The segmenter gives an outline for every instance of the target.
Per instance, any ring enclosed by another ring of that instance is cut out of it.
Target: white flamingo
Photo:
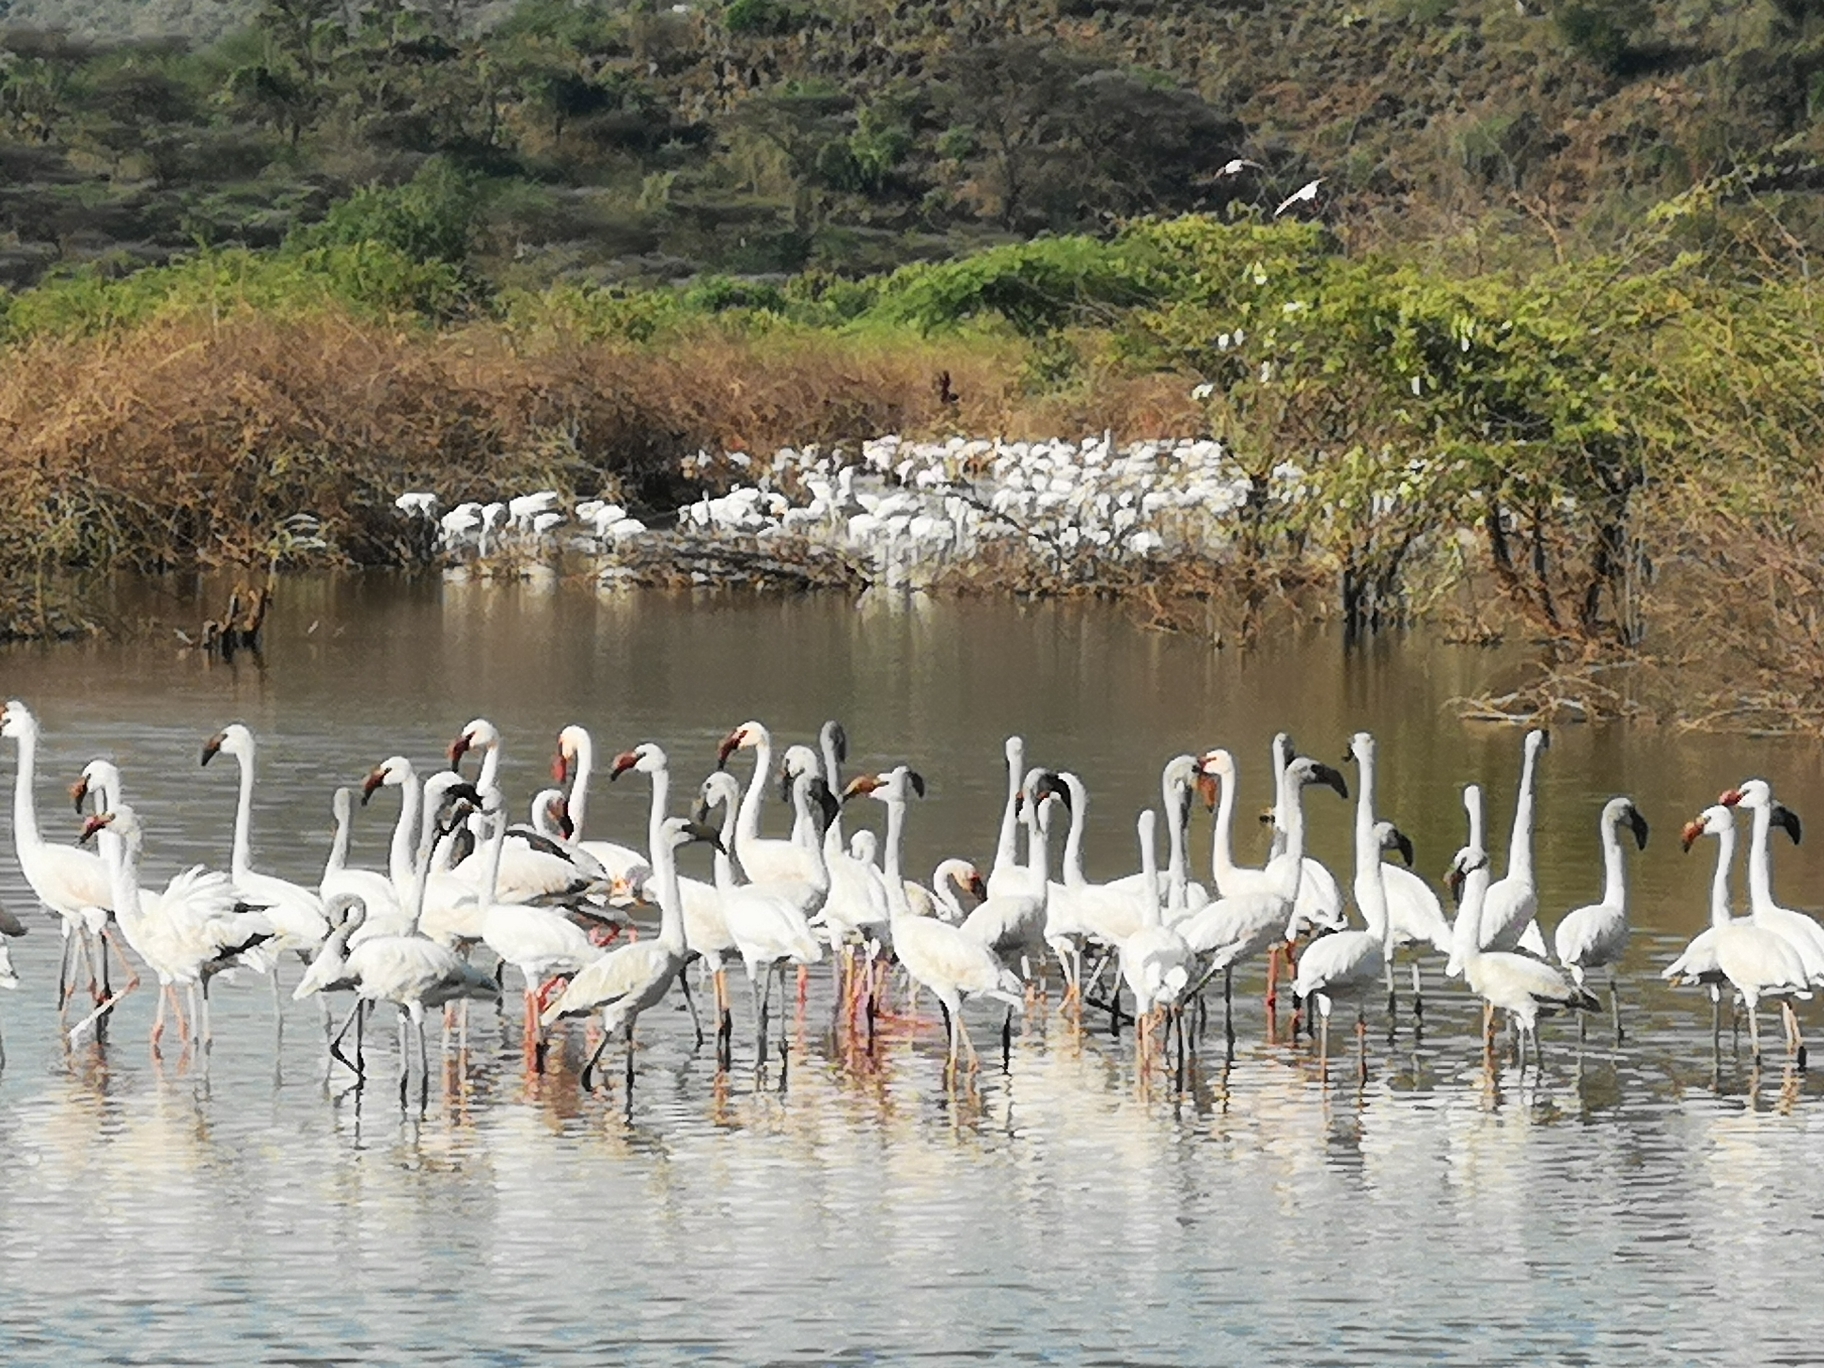
[[[582,1074],[583,1087],[588,1088],[592,1070],[607,1042],[619,1034],[627,1048],[626,1080],[629,1105],[634,1080],[633,1033],[639,1014],[661,1001],[685,964],[686,944],[675,853],[683,844],[699,840],[720,844],[716,834],[703,825],[678,817],[662,818],[652,836],[651,855],[655,871],[661,923],[657,937],[625,944],[605,953],[581,970],[544,1012],[540,1023],[548,1026],[563,1017],[601,1012],[604,1037]]]
[[[1525,1036],[1531,1034],[1536,1071],[1543,1073],[1542,1051],[1536,1021],[1559,1010],[1600,1011],[1600,1002],[1554,967],[1530,956],[1508,951],[1483,950],[1479,932],[1487,925],[1485,903],[1489,885],[1488,854],[1474,841],[1457,852],[1447,880],[1461,898],[1456,920],[1453,953],[1471,990],[1485,1001],[1484,1051],[1492,1050],[1492,1013],[1503,1009],[1521,1033],[1521,1062],[1524,1069]],[[1464,804],[1470,815],[1472,834],[1481,829],[1481,788],[1472,784],[1464,789]]]
[[[1538,757],[1549,745],[1549,733],[1536,729],[1528,732],[1523,743],[1523,762],[1505,875],[1488,887],[1480,935],[1480,948],[1500,951],[1521,950],[1543,959],[1548,953],[1536,921],[1537,891],[1533,868],[1533,837]]]
[[[1178,932],[1163,923],[1155,846],[1156,814],[1148,807],[1137,818],[1143,880],[1140,929],[1117,944],[1122,976],[1135,1002],[1136,1050],[1144,1066],[1159,1015],[1176,1005],[1187,986],[1192,952]]]
[[[580,725],[570,724],[559,732],[552,776],[559,783],[570,782],[567,809],[573,828],[571,838],[602,865],[618,894],[636,892],[652,871],[651,858],[646,854],[625,844],[585,838],[591,778],[594,766],[594,748],[590,733]]]
[[[887,773],[860,776],[845,789],[844,800],[866,794],[886,804],[888,812],[884,856],[895,955],[912,980],[937,995],[947,1014],[949,1039],[946,1074],[955,1072],[960,1047],[967,1050],[972,1068],[979,1060],[961,1013],[964,998],[981,995],[1003,1002],[1013,1011],[1023,1011],[1023,985],[982,943],[959,928],[931,918],[913,917],[906,897],[901,863],[907,803],[911,795],[923,796],[924,780],[902,764]]]
[[[1782,804],[1775,802],[1766,780],[1751,779],[1720,796],[1722,806],[1746,808],[1753,816],[1748,851],[1749,912],[1754,924],[1781,936],[1798,952],[1812,984],[1824,983],[1824,927],[1807,915],[1781,907],[1775,900],[1771,889],[1770,844],[1771,828],[1777,823],[1797,845],[1801,835],[1800,819]]]
[[[1703,980],[1710,965],[1741,994],[1749,1015],[1754,1063],[1758,1066],[1761,1059],[1757,1008],[1763,997],[1780,1001],[1789,1051],[1803,1064],[1804,1046],[1792,1001],[1809,1000],[1812,995],[1803,960],[1787,940],[1747,919],[1735,919],[1730,915],[1728,877],[1736,839],[1732,809],[1719,804],[1708,808],[1682,830],[1680,843],[1686,852],[1702,835],[1716,836],[1719,850],[1711,888],[1711,923],[1706,953],[1694,956],[1695,941],[1675,966],[1674,984]]]
[[[1627,863],[1618,834],[1623,821],[1627,823],[1639,850],[1645,850],[1649,827],[1630,797],[1615,797],[1606,802],[1599,817],[1599,831],[1604,854],[1604,886],[1601,901],[1569,911],[1555,928],[1554,943],[1557,959],[1570,973],[1577,986],[1584,986],[1586,972],[1607,967],[1614,1032],[1618,1045],[1623,1038],[1615,970],[1630,940],[1627,912]]]

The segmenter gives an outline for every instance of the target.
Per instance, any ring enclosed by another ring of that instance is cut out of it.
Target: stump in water
[[[272,597],[270,576],[267,583],[257,588],[238,583],[229,596],[226,610],[220,619],[212,618],[204,620],[195,644],[206,653],[226,661],[243,649],[259,654],[259,634]]]

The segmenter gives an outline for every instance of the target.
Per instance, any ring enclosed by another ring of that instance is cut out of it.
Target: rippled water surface
[[[1130,1036],[1041,1010],[1016,1027],[1003,1071],[996,1009],[969,1015],[988,1062],[972,1086],[947,1090],[935,1021],[884,1021],[873,1055],[833,1036],[826,966],[791,1029],[790,1067],[757,1080],[740,987],[734,1070],[720,1078],[678,1003],[645,1016],[631,1118],[618,1074],[591,1095],[579,1091],[580,1026],[540,1078],[526,1075],[515,1013],[476,1012],[467,1053],[447,1048],[425,1106],[399,1104],[395,1041],[384,1011],[368,1041],[373,1083],[359,1094],[326,1062],[317,1008],[288,1002],[281,1034],[263,981],[217,985],[215,1052],[205,1061],[147,1048],[153,993],[128,998],[105,1045],[63,1049],[54,1007],[58,933],[30,901],[6,843],[0,891],[33,929],[14,949],[22,987],[0,997],[0,1363],[1029,1361],[1062,1363],[1813,1360],[1823,1245],[1814,1190],[1824,1117],[1820,1080],[1712,1052],[1708,1003],[1658,987],[1655,972],[1703,922],[1710,843],[1680,857],[1677,826],[1728,784],[1760,772],[1805,816],[1824,813],[1816,750],[1788,744],[1573,729],[1558,734],[1541,770],[1541,920],[1598,895],[1597,810],[1612,792],[1634,793],[1656,833],[1635,867],[1637,932],[1622,981],[1628,1040],[1550,1023],[1544,1083],[1483,1071],[1474,1004],[1429,961],[1424,1038],[1371,1012],[1366,1083],[1357,1083],[1348,1033],[1324,1085],[1306,1044],[1266,1041],[1257,970],[1239,979],[1233,1060],[1213,1018],[1178,1090],[1164,1074],[1136,1081]],[[1250,659],[1135,629],[1116,611],[824,599],[754,603],[375,582],[288,584],[262,665],[209,666],[159,646],[6,652],[4,693],[32,703],[46,728],[38,779],[41,819],[54,837],[76,833],[63,789],[92,754],[112,753],[148,826],[148,872],[226,860],[235,793],[231,767],[197,768],[200,742],[237,717],[261,738],[255,861],[272,872],[313,879],[327,850],[330,791],[397,750],[430,764],[472,715],[500,725],[515,804],[543,784],[557,727],[583,721],[603,751],[660,740],[687,793],[732,725],[756,716],[789,741],[841,716],[863,765],[909,759],[933,781],[909,825],[909,863],[992,855],[1007,732],[1091,785],[1090,877],[1134,869],[1133,818],[1170,753],[1227,743],[1240,756],[1246,805],[1266,801],[1266,743],[1277,728],[1332,762],[1358,726],[1382,738],[1382,807],[1410,833],[1434,878],[1462,839],[1458,785],[1487,782],[1497,831],[1511,819],[1519,735],[1456,723],[1445,704],[1497,668],[1489,656],[1407,641],[1347,660],[1329,637],[1278,644]],[[591,834],[638,837],[646,789],[621,782],[591,803]],[[1320,791],[1308,802],[1317,851],[1348,879],[1349,808]],[[1788,906],[1817,906],[1820,865],[1810,845],[1780,851],[1776,886]],[[390,810],[358,817],[355,861],[383,866]],[[1193,864],[1207,875],[1208,820],[1198,816]]]

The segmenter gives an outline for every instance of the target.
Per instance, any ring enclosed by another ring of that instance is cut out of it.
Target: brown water
[[[1483,1075],[1472,1002],[1429,962],[1426,1036],[1371,1034],[1367,1085],[1342,1068],[1321,1084],[1307,1049],[1264,1041],[1256,975],[1246,976],[1233,1061],[1206,1035],[1184,1090],[1135,1083],[1129,1039],[1035,1013],[971,1089],[945,1089],[936,1025],[890,1029],[864,1064],[826,1034],[828,980],[820,970],[787,1074],[756,1081],[739,990],[736,1069],[720,1079],[678,1010],[647,1015],[631,1121],[619,1088],[578,1092],[579,1031],[545,1078],[526,1077],[515,1023],[480,1013],[471,1052],[448,1057],[425,1108],[399,1106],[390,1024],[369,1037],[376,1082],[360,1094],[327,1069],[315,1009],[290,1003],[281,1039],[260,983],[218,990],[215,1053],[205,1062],[149,1054],[150,993],[127,999],[105,1048],[61,1049],[52,997],[59,941],[5,857],[0,892],[33,926],[14,952],[23,986],[0,998],[0,1362],[769,1362],[978,1358],[1077,1363],[1810,1359],[1814,1325],[1804,1307],[1824,1260],[1816,1234],[1809,1189],[1823,1116],[1818,1081],[1712,1056],[1707,1002],[1658,988],[1655,972],[1703,922],[1710,846],[1679,856],[1677,826],[1727,785],[1759,772],[1804,816],[1824,811],[1816,750],[1808,746],[1575,727],[1559,731],[1542,767],[1538,856],[1544,922],[1599,891],[1595,813],[1611,793],[1633,793],[1655,828],[1634,868],[1637,932],[1623,980],[1631,1034],[1621,1048],[1551,1023],[1544,1083]],[[1091,787],[1090,876],[1134,868],[1133,818],[1170,753],[1225,743],[1240,756],[1246,804],[1265,800],[1267,739],[1280,727],[1329,761],[1362,726],[1382,739],[1382,805],[1418,842],[1420,869],[1435,876],[1462,839],[1458,786],[1488,784],[1496,832],[1511,818],[1519,734],[1456,723],[1446,705],[1498,664],[1486,654],[1408,640],[1346,658],[1329,636],[1285,641],[1249,657],[1135,629],[1113,609],[822,599],[764,602],[363,581],[290,583],[270,622],[265,664],[210,665],[160,645],[8,651],[5,689],[41,716],[40,820],[75,833],[61,790],[91,754],[112,753],[148,826],[151,871],[227,858],[233,775],[196,769],[201,740],[237,717],[261,738],[256,863],[313,881],[327,847],[329,791],[396,750],[432,763],[470,716],[488,715],[507,736],[505,779],[516,804],[544,781],[557,727],[584,721],[602,752],[658,739],[687,792],[729,727],[756,716],[789,742],[840,716],[864,765],[911,760],[933,783],[907,838],[916,870],[952,852],[990,859],[1003,789],[1001,739],[1019,730],[1032,757],[1081,772]],[[590,809],[593,835],[643,832],[645,788],[601,784]],[[1318,850],[1347,881],[1349,807],[1318,792],[1308,804]],[[1811,845],[1780,851],[1776,888],[1789,906],[1818,904],[1819,861]],[[358,818],[355,860],[381,866],[391,811]],[[1193,866],[1207,873],[1207,820],[1197,820]],[[984,1045],[999,1019],[970,1016]]]

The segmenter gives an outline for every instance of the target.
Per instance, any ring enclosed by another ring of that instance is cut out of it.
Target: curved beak
[[[1637,809],[1629,807],[1629,822],[1639,850],[1644,850],[1648,842],[1649,828],[1647,822]]]
[[[845,804],[854,798],[871,794],[883,785],[879,775],[859,775],[844,788],[840,801]]]
[[[469,735],[465,732],[454,740],[450,745],[448,751],[448,757],[451,769],[459,771],[461,759],[468,751],[472,745]]]
[[[610,781],[616,780],[623,773],[637,765],[639,757],[635,752],[628,751],[617,754],[610,769]]]
[[[1782,804],[1774,803],[1770,814],[1771,822],[1785,830],[1795,846],[1799,844],[1801,839],[1801,824],[1798,815]]]
[[[718,747],[717,758],[717,770],[725,769],[729,758],[740,746],[742,733],[737,729],[724,738]]]
[[[913,791],[922,800],[927,794],[927,786],[924,777],[917,771],[908,769],[906,773],[908,782]]]
[[[1199,771],[1195,781],[1195,790],[1202,799],[1207,811],[1213,812],[1218,804],[1219,794],[1219,782],[1215,776]]]
[[[1391,834],[1391,838],[1405,865],[1409,870],[1414,864],[1414,849],[1410,838],[1404,833],[1396,828]]]
[[[1314,762],[1313,781],[1322,783],[1331,788],[1346,800],[1349,796],[1348,787],[1342,773],[1320,762]]]
[[[206,767],[220,750],[226,738],[224,733],[218,732],[204,744],[201,754],[201,766]]]
[[[553,781],[561,785],[567,783],[570,777],[569,770],[571,757],[567,754],[561,744],[554,755],[551,767]]]
[[[1342,763],[1354,763],[1356,760],[1353,750],[1353,744],[1351,743],[1346,745],[1342,758]]]
[[[1719,804],[1732,808],[1738,806],[1745,796],[1740,788],[1731,788],[1722,792],[1718,798]]]
[[[1461,904],[1462,889],[1465,881],[1465,873],[1460,864],[1453,863],[1445,876],[1444,882],[1454,904]]]
[[[692,842],[700,842],[712,845],[718,852],[726,855],[727,852],[721,844],[719,832],[704,823],[693,820],[686,825],[685,829]]]
[[[574,838],[574,824],[569,813],[567,801],[560,795],[547,803],[547,813],[566,841]]]
[[[98,832],[110,825],[113,820],[113,813],[92,815],[86,820],[82,830],[79,843],[86,843]]]
[[[72,784],[69,790],[73,803],[73,808],[77,815],[81,815],[88,792],[88,779],[85,775]]]
[[[1686,823],[1681,832],[1681,850],[1687,853],[1695,842],[1704,834],[1704,825],[1702,821],[1694,820]]]
[[[364,779],[361,792],[361,802],[364,807],[375,791],[385,784],[385,774],[383,769],[374,769]]]
[[[1043,773],[1035,787],[1035,796],[1041,800],[1048,795],[1058,799],[1066,812],[1072,811],[1072,801],[1069,787],[1058,772],[1048,770]]]
[[[966,886],[968,891],[978,902],[987,900],[987,891],[985,883],[979,871],[972,869]]]

